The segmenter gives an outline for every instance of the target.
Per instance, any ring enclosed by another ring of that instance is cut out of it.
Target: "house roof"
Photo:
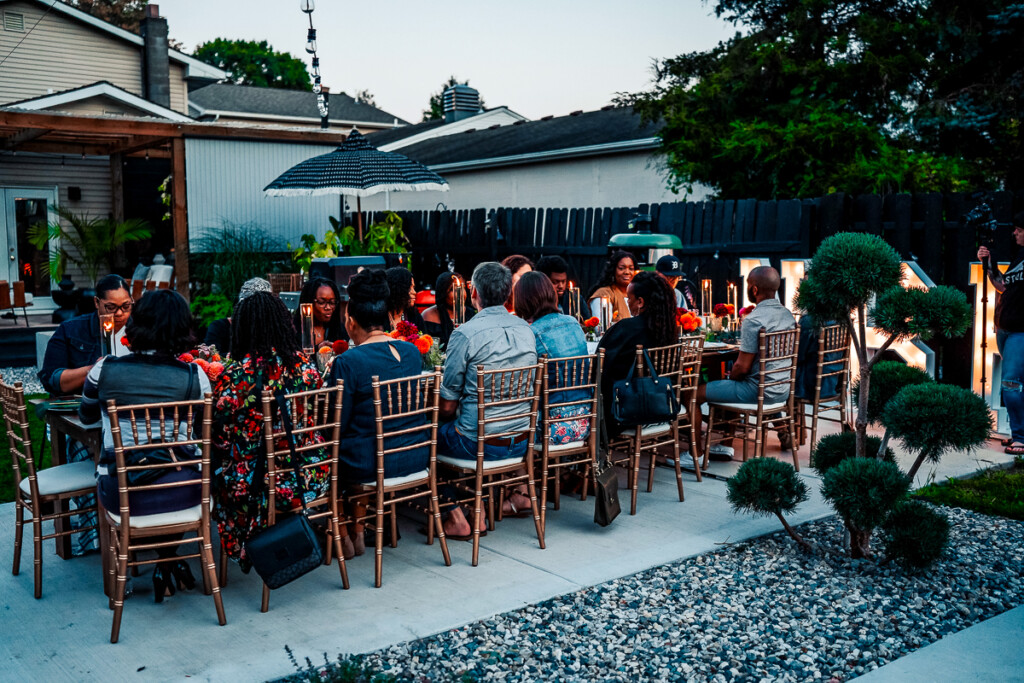
[[[224,83],[217,83],[189,92],[190,109],[196,117],[220,114],[254,118],[265,117],[287,117],[294,120],[305,119],[320,121],[317,111],[316,96],[313,92],[259,87]],[[357,102],[344,92],[331,93],[328,100],[331,120],[382,125],[408,125],[405,121],[374,106]]]
[[[72,102],[80,101],[99,96],[107,97],[146,114],[159,118],[180,122],[190,122],[194,119],[167,108],[156,104],[105,81],[100,82],[38,97],[14,102],[6,103],[5,107],[16,109],[35,110],[43,110]]]
[[[447,124],[444,120],[423,122],[415,125],[402,127],[397,129],[376,132],[367,138],[382,151],[396,151],[431,138],[461,133],[470,129],[484,129],[499,125],[508,125],[529,119],[503,106],[499,106]]]
[[[433,120],[386,130],[376,131],[367,135],[367,139],[375,146],[379,149],[383,146],[404,140],[415,135],[428,131],[435,130],[445,125],[445,121],[441,119],[439,120]]]
[[[60,13],[92,26],[111,35],[139,46],[143,46],[144,42],[141,36],[132,32],[111,24],[58,0],[23,0],[27,2],[32,2],[45,8],[49,11]],[[227,78],[228,74],[222,70],[174,49],[168,50],[170,60],[186,66],[186,78],[192,79],[215,80],[221,80]],[[10,0],[0,0],[1,6]]]
[[[656,148],[660,144],[656,124],[642,124],[640,117],[629,108],[607,107],[599,111],[574,113],[563,117],[553,117],[482,129],[472,129],[462,133],[434,138],[403,147],[401,153],[437,171],[503,166],[547,160]]]

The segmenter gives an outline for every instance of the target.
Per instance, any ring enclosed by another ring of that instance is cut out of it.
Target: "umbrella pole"
[[[362,243],[363,239],[363,218],[361,210],[361,197],[357,196],[357,234],[359,242]]]

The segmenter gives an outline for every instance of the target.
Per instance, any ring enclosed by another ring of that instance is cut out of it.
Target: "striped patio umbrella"
[[[360,239],[362,234],[361,197],[388,191],[447,191],[449,187],[447,181],[421,164],[401,154],[377,150],[359,131],[353,131],[337,150],[305,160],[286,171],[263,189],[266,196],[314,196],[332,194],[357,196]]]

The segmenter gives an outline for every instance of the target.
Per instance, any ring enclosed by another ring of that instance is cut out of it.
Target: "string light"
[[[312,56],[312,90],[317,99],[317,108],[322,119],[328,117],[329,112],[327,100],[323,90],[319,59],[317,52],[317,37],[316,30],[313,25],[312,15],[315,9],[315,0],[300,0],[299,4],[300,10],[309,17],[309,25],[307,33],[306,52]]]

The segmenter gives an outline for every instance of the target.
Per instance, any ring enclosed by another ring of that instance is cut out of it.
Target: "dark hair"
[[[1013,220],[1013,226],[1018,227],[1024,228],[1024,211],[1021,211],[1014,215]]]
[[[546,315],[558,312],[557,298],[554,287],[547,275],[534,271],[523,275],[514,287],[514,306],[516,315],[525,320],[536,320]]]
[[[555,255],[549,255],[541,257],[537,262],[535,269],[540,272],[549,277],[555,273],[564,273],[568,274],[569,270],[568,264],[561,256]]]
[[[338,303],[333,312],[331,317],[326,326],[325,339],[333,341],[346,338],[341,318],[341,298],[339,288],[334,281],[320,277],[315,277],[308,280],[301,290],[299,304],[315,302],[317,291],[322,287],[330,287]],[[301,330],[301,320],[300,313],[301,309],[297,307],[293,317],[294,330]]]
[[[147,291],[135,304],[131,315],[125,327],[125,334],[133,352],[146,351],[153,351],[160,355],[176,356],[191,348],[194,342],[192,331],[193,320],[187,302],[177,291],[170,289]]]
[[[349,301],[347,314],[366,331],[377,329],[388,329],[390,325],[388,314],[388,301],[390,293],[386,273],[380,270],[363,270],[352,277],[348,286]]]
[[[679,335],[676,319],[676,300],[672,289],[664,277],[652,271],[641,271],[636,274],[631,283],[634,296],[644,300],[644,307],[640,315],[643,319],[648,336],[649,344],[657,346],[663,346],[677,342]]]
[[[286,306],[277,296],[267,292],[260,291],[251,294],[237,304],[232,320],[232,355],[238,361],[248,355],[253,360],[260,358],[266,360],[272,358],[276,353],[286,365],[293,365],[299,362],[301,358],[300,344]]]
[[[529,265],[533,270],[534,264],[528,257],[518,254],[514,254],[506,257],[499,263],[509,269],[513,275],[525,265]]]
[[[94,288],[95,292],[95,296],[102,299],[106,298],[106,294],[112,291],[116,291],[122,289],[130,293],[131,289],[125,279],[118,275],[114,274],[109,274],[98,281]]]
[[[413,284],[413,277],[411,272],[405,267],[397,266],[399,267],[388,268],[385,272],[387,282],[390,292],[387,302],[387,308],[389,313],[403,313],[408,307],[408,293],[410,288]]]
[[[633,263],[635,269],[636,265],[636,257],[630,252],[622,250],[616,250],[610,254],[609,258],[601,277],[596,285],[592,288],[588,294],[588,299],[593,296],[594,291],[603,287],[610,287],[614,284],[616,271],[618,265],[622,259],[629,258]]]
[[[477,293],[484,308],[502,305],[506,303],[511,292],[512,273],[506,266],[495,262],[482,262],[475,267],[471,280],[473,288]]]
[[[448,292],[452,289],[455,277],[464,280],[461,274],[445,271],[438,276],[435,283],[435,304],[441,328],[441,336],[442,343],[446,343],[454,329],[454,324],[447,311],[447,298]],[[471,305],[467,298],[466,307]]]

